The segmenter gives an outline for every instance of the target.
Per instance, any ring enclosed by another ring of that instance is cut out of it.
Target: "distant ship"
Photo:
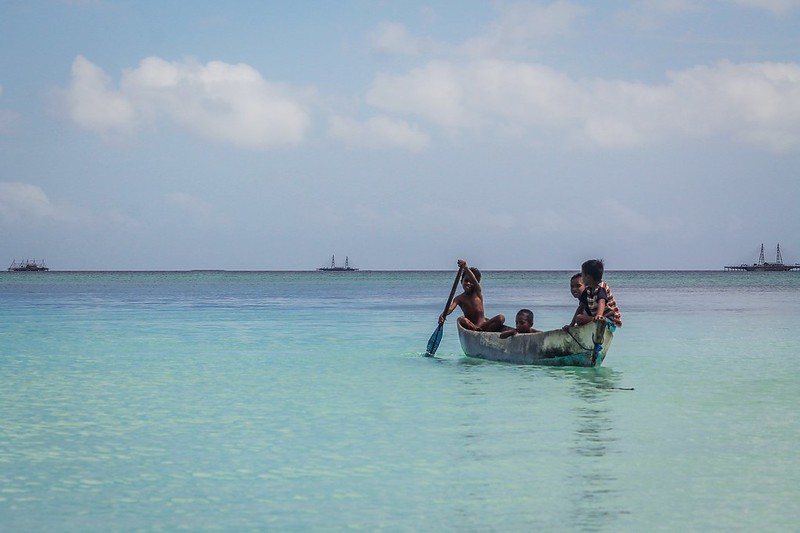
[[[332,256],[331,263],[330,267],[323,267],[316,269],[320,271],[333,272],[348,272],[357,271],[358,269],[349,266],[349,257],[346,256],[345,265],[344,267],[337,267],[335,264],[335,256]]]
[[[764,247],[762,242],[759,258],[757,263],[726,266],[724,268],[725,271],[737,271],[760,272],[782,272],[796,270],[800,270],[800,264],[784,264],[779,243],[777,246],[776,258],[776,262],[765,262]]]
[[[20,272],[32,272],[49,271],[49,268],[45,264],[44,259],[40,262],[35,260],[26,260],[17,262],[16,260],[13,260],[11,266],[8,267],[7,271]]]

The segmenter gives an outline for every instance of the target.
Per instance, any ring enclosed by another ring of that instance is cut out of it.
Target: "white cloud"
[[[381,75],[376,78],[368,92],[366,99],[369,104],[392,112],[413,114],[447,127],[464,127],[472,120],[469,116],[464,96],[469,88],[464,85],[463,69],[457,65],[445,62],[431,62],[423,67],[415,69],[405,75]]]
[[[541,3],[519,2],[499,5],[499,15],[482,35],[465,43],[462,49],[470,55],[482,57],[505,56],[509,53],[525,53],[532,42],[568,32],[575,20],[584,15],[587,10],[577,3],[566,0],[559,0],[549,3]]]
[[[412,36],[404,25],[397,23],[383,23],[370,34],[370,42],[372,49],[381,54],[415,56],[437,46],[430,40]]]
[[[135,112],[132,104],[125,96],[110,89],[110,77],[104,73],[101,69],[79,55],[74,61],[71,69],[72,77],[72,83],[67,96],[67,101],[71,118],[80,126],[88,130],[127,129],[134,126]]]
[[[365,122],[359,122],[352,119],[334,115],[330,120],[329,129],[329,135],[333,138],[341,141],[349,145],[375,148],[386,147],[395,147],[418,151],[428,148],[431,142],[429,135],[421,130],[416,126],[403,121],[397,120],[384,116],[373,117]]]
[[[640,30],[647,31],[660,27],[664,23],[668,16],[673,16],[688,12],[697,12],[703,9],[702,5],[694,0],[637,0],[628,5],[627,7],[617,12],[617,18],[624,23],[628,24]]]
[[[561,131],[568,136],[581,138],[598,146],[632,146],[676,135],[689,137],[730,136],[778,151],[800,148],[800,65],[792,63],[735,64],[728,62],[668,73],[666,84],[648,84],[618,80],[591,79],[575,80],[546,66],[512,61],[484,60],[461,65],[443,62],[433,62],[402,75],[382,75],[375,79],[367,95],[368,103],[387,112],[411,115],[449,130],[472,128],[521,128],[534,135]]]
[[[109,76],[98,67],[80,55],[73,63],[71,84],[65,95],[71,118],[83,128],[100,132],[108,132],[132,130],[144,123],[167,118],[191,132],[207,139],[250,148],[268,148],[293,145],[302,141],[310,121],[299,92],[266,80],[252,67],[242,64],[234,65],[216,61],[204,65],[193,61],[171,62],[155,57],[145,58],[137,68],[125,70],[118,90],[111,89]]]
[[[800,65],[792,63],[770,63],[738,64],[723,62],[714,67],[698,67],[685,71],[670,74],[672,101],[669,110],[673,119],[673,127],[688,132],[697,131],[710,134],[730,132],[744,140],[780,151],[800,148]]]
[[[379,53],[393,55],[416,56],[431,52],[457,54],[472,57],[507,57],[521,54],[526,55],[531,53],[533,44],[557,35],[568,33],[577,19],[586,14],[587,10],[578,3],[567,0],[558,0],[548,3],[526,2],[498,3],[496,17],[479,36],[457,45],[449,45],[431,38],[414,36],[403,24],[392,22],[381,23],[369,36],[371,48]]]
[[[79,211],[69,206],[54,204],[40,187],[22,182],[0,182],[0,221],[7,224],[20,222],[27,223],[36,223],[46,221],[66,222],[79,220],[83,217]]]

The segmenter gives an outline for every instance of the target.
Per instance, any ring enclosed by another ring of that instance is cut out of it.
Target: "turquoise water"
[[[0,531],[222,530],[319,531],[658,531],[796,530],[800,517],[800,386],[800,273],[612,272],[607,275],[625,320],[601,369],[521,367],[464,358],[451,319],[436,358],[421,356],[452,284],[453,272],[280,273],[276,272],[88,273],[0,273]],[[488,313],[512,317],[519,307],[533,308],[539,329],[560,328],[575,310],[566,272],[485,272],[483,282]]]

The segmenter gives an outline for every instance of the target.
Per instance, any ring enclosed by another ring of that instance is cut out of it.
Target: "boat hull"
[[[528,365],[593,367],[601,365],[614,337],[605,322],[594,322],[582,326],[570,328],[568,332],[560,329],[534,334],[518,334],[504,339],[500,339],[500,333],[469,331],[457,325],[460,343],[466,356],[494,361]]]

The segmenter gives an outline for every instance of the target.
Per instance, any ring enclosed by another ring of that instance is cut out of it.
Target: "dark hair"
[[[575,274],[570,278],[570,281],[575,280],[573,279],[579,278],[583,275],[581,274],[583,273],[579,272]]]
[[[532,311],[528,309],[521,309],[517,312],[517,316],[522,315],[526,316],[526,317],[530,322],[532,325],[534,321],[534,315]]]
[[[480,282],[481,278],[481,274],[480,270],[476,267],[469,267],[469,268],[473,273],[477,281]],[[466,275],[466,272],[464,272],[461,277],[461,281],[463,281]]]
[[[592,259],[585,261],[582,265],[582,272],[589,275],[592,279],[598,282],[602,281],[603,276],[604,272],[604,264],[602,259]]]

